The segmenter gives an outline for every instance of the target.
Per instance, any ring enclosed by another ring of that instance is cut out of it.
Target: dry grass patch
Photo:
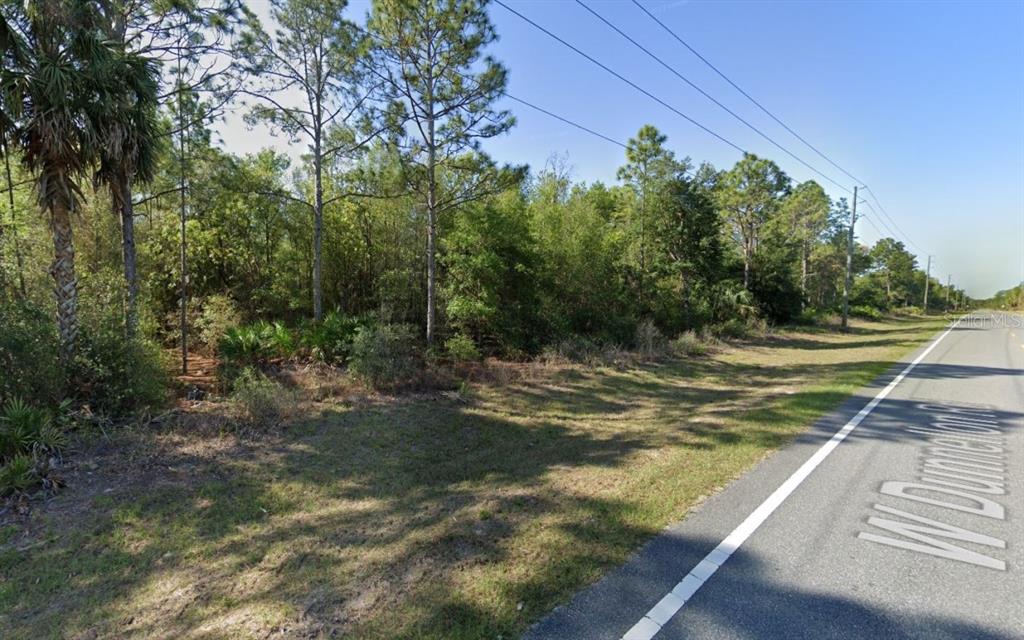
[[[287,428],[254,441],[223,433],[199,435],[176,428],[134,435],[100,461],[138,455],[138,467],[148,469],[138,481],[123,481],[128,467],[95,468],[93,484],[78,483],[27,519],[10,518],[0,529],[0,636],[7,638],[83,637],[114,638],[512,638],[532,621],[627,557],[637,546],[844,399],[940,327],[937,319],[857,324],[853,333],[844,335],[821,330],[788,331],[738,345],[718,347],[710,357],[672,360],[620,368],[590,368],[578,365],[487,365],[463,393],[434,393],[365,402],[339,402],[323,393]]]

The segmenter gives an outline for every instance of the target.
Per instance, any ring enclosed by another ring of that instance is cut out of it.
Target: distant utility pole
[[[932,260],[932,256],[929,254],[927,262],[926,276],[924,292],[923,310],[926,315],[928,311],[928,296],[929,292],[930,270]]]
[[[856,221],[856,215],[858,195],[858,187],[855,185],[853,193],[853,203],[851,213],[846,262],[846,270],[843,291],[843,301],[842,328],[844,331],[848,329],[849,305],[849,297],[852,286],[852,264],[854,245],[854,229]]]
[[[949,309],[950,296],[952,277],[950,273],[947,278],[946,297],[945,305],[947,313]]]

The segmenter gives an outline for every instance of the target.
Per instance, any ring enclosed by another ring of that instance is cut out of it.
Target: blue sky
[[[986,296],[1024,279],[1024,2],[904,3],[860,2],[694,2],[641,0],[662,21],[802,136],[868,185],[924,261],[925,252],[935,254],[933,274],[945,280],[948,273],[973,296]],[[509,92],[623,142],[647,122],[663,130],[676,154],[728,168],[740,154],[590,63],[494,3],[490,11],[500,38],[490,52],[510,69]],[[818,177],[672,75],[572,1],[506,0],[511,6],[743,148],[773,159],[797,181]],[[815,154],[754,106],[629,2],[586,2],[720,101],[812,165],[850,189],[854,182]],[[500,161],[542,167],[551,154],[567,154],[577,179],[612,181],[624,154],[620,148],[512,102],[519,125],[508,135],[485,146]],[[239,153],[282,142],[249,132],[233,117],[222,130],[228,148]],[[873,243],[886,220],[862,206],[869,220],[857,225],[860,240]],[[368,10],[368,1],[352,2],[353,17]],[[818,178],[833,197],[849,194]]]

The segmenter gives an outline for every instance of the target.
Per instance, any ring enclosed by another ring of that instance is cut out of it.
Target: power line
[[[517,102],[549,116],[569,125],[623,148],[627,148],[627,144],[595,131],[583,125],[579,124],[536,105],[514,96],[506,92],[502,92],[505,96]]]
[[[631,0],[639,9],[671,36],[699,59],[747,99],[787,131],[834,167],[853,180],[864,185],[865,189],[881,211],[881,215],[885,217],[899,233],[893,233],[893,237],[902,235],[907,243],[923,253],[928,253],[910,239],[909,234],[902,230],[891,215],[884,209],[875,193],[868,185],[848,171],[811,143],[789,126],[757,100],[743,89],[662,21],[637,0]]]
[[[927,253],[919,246],[911,240],[910,235],[903,231],[892,217],[888,213],[881,204],[876,195],[867,185],[865,188],[871,197],[888,220],[889,219],[892,223],[893,227],[903,235],[909,244],[918,250]]]
[[[715,98],[699,86],[694,83],[677,70],[608,20],[581,0],[575,0],[579,5],[621,36],[695,90],[766,140],[821,177],[849,193],[849,189],[818,169],[811,165]]]
[[[494,0],[497,4],[525,22],[633,88],[729,146],[744,154],[749,153],[737,144],[705,126],[596,59],[509,6],[501,0]],[[578,3],[614,30],[671,71],[716,104],[810,169],[845,191],[851,191],[810,165],[723,105],[684,77],[677,71],[595,12],[582,2],[577,0]],[[627,145],[533,104],[505,93],[507,97],[576,128],[601,138],[625,149]],[[669,32],[676,35],[652,15],[639,3],[633,0],[636,4]],[[865,186],[877,204],[882,208],[874,192]],[[921,250],[904,232],[903,235],[912,246]],[[857,181],[857,178],[836,165],[840,171]],[[860,199],[866,204],[878,215],[874,208],[866,200]],[[834,164],[828,157],[814,149],[818,153]],[[872,226],[882,235],[877,226],[872,221]],[[883,219],[879,216],[879,221],[888,228]],[[692,50],[686,43],[676,36],[683,44]],[[890,229],[893,236],[899,236]],[[736,88],[746,95],[742,89]],[[705,60],[709,66],[714,66]],[[885,213],[886,218],[892,219]],[[693,52],[704,60],[702,56]]]
[[[837,169],[858,183],[864,184],[864,182],[847,171],[841,166],[801,136],[739,86],[684,40],[679,35],[660,20],[637,0],[631,0],[635,5],[670,35],[714,71],[740,93],[791,134]]]
[[[497,4],[576,53],[663,106],[714,137],[740,152],[746,155],[747,151],[738,145],[700,123],[635,83],[597,60],[507,5],[501,0],[494,0]]]
[[[622,148],[628,148],[627,144],[592,129],[575,121],[546,109],[526,100],[503,91],[504,96],[512,100],[568,125]],[[860,215],[859,219],[867,222],[881,238],[887,235],[894,237],[897,235],[881,217],[869,201],[858,197],[858,202],[868,206],[885,229],[884,232],[875,222],[872,216]],[[939,272],[941,264],[932,255],[932,266]],[[684,175],[691,174],[691,171],[683,171]]]
[[[924,255],[928,255],[928,252],[912,241],[909,236],[898,227],[893,219],[884,212],[880,213],[869,201],[863,199],[859,201],[867,206],[876,216],[886,229],[890,237],[904,242],[908,247],[912,247],[917,251]],[[887,224],[886,220],[890,221]]]
[[[871,216],[863,215],[859,218],[868,222],[875,230],[880,236],[884,237],[886,234],[881,231],[877,225],[873,221]]]
[[[872,205],[868,200],[860,199],[859,203],[866,205],[872,212],[879,222],[884,226],[886,230],[884,233],[879,230],[877,226],[875,227],[883,237],[887,236],[897,240],[901,240],[896,232],[887,224],[885,220]]]
[[[512,95],[506,92],[502,92],[504,96],[508,98],[569,125],[622,148],[627,150],[628,144],[615,139],[587,127],[565,117],[557,114],[537,105]],[[692,178],[696,176],[695,172],[689,169],[684,168],[680,170],[682,175]]]

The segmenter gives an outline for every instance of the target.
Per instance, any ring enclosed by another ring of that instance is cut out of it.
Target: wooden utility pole
[[[947,277],[946,298],[945,305],[947,313],[949,309],[950,296],[952,277],[950,273]]]
[[[856,214],[858,195],[858,187],[855,185],[853,193],[853,202],[849,230],[846,263],[846,268],[843,291],[843,301],[842,328],[844,331],[848,329],[849,307],[849,297],[852,287],[852,264],[854,245],[854,231],[856,220]]]
[[[924,291],[923,310],[926,315],[928,311],[928,296],[929,292],[930,270],[932,260],[932,256],[929,254],[927,261],[926,277]]]

